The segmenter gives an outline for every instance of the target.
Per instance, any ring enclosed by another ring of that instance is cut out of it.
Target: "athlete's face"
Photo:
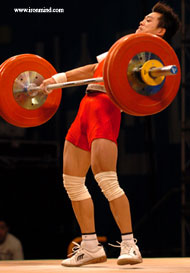
[[[140,22],[138,29],[137,28],[136,33],[147,33],[154,34],[158,36],[163,37],[165,33],[166,29],[164,28],[158,27],[159,22],[159,18],[162,16],[161,14],[156,12],[153,12],[149,14]]]

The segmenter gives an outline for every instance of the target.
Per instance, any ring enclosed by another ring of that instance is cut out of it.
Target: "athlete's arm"
[[[93,78],[94,72],[97,66],[97,63],[93,64],[92,64],[84,66],[74,69],[68,71],[64,73],[59,73],[50,78],[44,80],[40,86],[42,90],[46,93],[49,93],[46,88],[47,85],[52,84],[59,82],[73,81],[86,79]]]
[[[66,73],[67,81],[72,81],[86,79],[93,78],[94,72],[96,68],[97,64],[95,63],[96,64],[92,64],[81,67],[71,70],[67,71]]]

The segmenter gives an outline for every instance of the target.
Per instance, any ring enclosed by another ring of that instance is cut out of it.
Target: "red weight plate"
[[[0,95],[0,100],[1,114],[4,119],[11,124],[20,127],[31,127],[38,126],[48,121],[56,112],[60,104],[62,93],[61,89],[54,90],[51,94],[49,94],[43,105],[37,109],[27,109],[20,106],[16,101],[13,94],[13,85],[16,78],[22,73],[26,71],[34,71],[46,78],[50,77],[57,72],[52,65],[47,61],[41,57],[36,55],[30,54],[21,54],[6,60],[0,68],[1,72],[0,83],[0,88],[1,92]]]
[[[13,58],[14,57],[12,57],[8,59],[3,62],[0,66],[0,79],[1,77],[1,72],[3,69],[5,65],[9,60]],[[0,116],[2,116],[1,113],[1,108],[3,107],[0,107]]]
[[[111,88],[109,80],[109,64],[112,57],[112,55],[114,51],[117,46],[125,37],[120,38],[118,41],[114,43],[114,45],[110,48],[108,58],[107,56],[104,63],[103,72],[104,83],[106,90],[106,91],[108,95],[112,101],[119,109],[123,110],[123,106],[115,99],[114,94],[112,94]],[[126,110],[127,105],[126,107],[125,105],[125,112],[126,112],[131,115],[138,115],[134,112],[133,112],[129,109]]]
[[[132,34],[124,37],[117,41],[116,47],[115,45],[110,49],[107,57],[105,63],[108,62],[107,69],[107,77],[106,81],[117,105],[120,105],[123,111],[130,114],[133,113],[140,116],[151,115],[159,112],[166,108],[174,99],[178,91],[180,83],[181,78],[181,74],[180,65],[176,54],[172,48],[167,42],[160,38],[154,35],[148,34]],[[130,60],[141,52],[150,52],[158,56],[162,61],[165,66],[170,65],[176,65],[178,69],[178,73],[174,76],[167,76],[164,84],[160,91],[153,95],[146,96],[140,94],[133,90],[129,83],[127,76],[127,71]]]

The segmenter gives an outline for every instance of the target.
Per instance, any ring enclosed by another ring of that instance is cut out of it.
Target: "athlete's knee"
[[[110,172],[102,172],[95,175],[95,178],[98,183],[98,184],[106,198],[109,200],[107,201],[111,201],[115,199],[120,197],[125,194],[123,190],[119,185],[118,179],[117,177],[117,173],[113,171],[108,171]]]
[[[70,176],[70,175],[63,174],[63,184],[69,197],[71,201],[79,201],[84,200],[90,198],[91,198],[91,196],[86,186],[85,185],[85,177]]]

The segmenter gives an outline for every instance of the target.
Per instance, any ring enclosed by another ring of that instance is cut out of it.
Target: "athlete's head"
[[[176,33],[180,26],[180,21],[178,15],[174,12],[172,8],[164,3],[160,2],[159,2],[152,8],[152,12],[146,16],[145,17],[140,23],[139,27],[136,31],[136,33],[149,33],[154,34],[165,39],[165,40],[170,41],[173,35]]]

